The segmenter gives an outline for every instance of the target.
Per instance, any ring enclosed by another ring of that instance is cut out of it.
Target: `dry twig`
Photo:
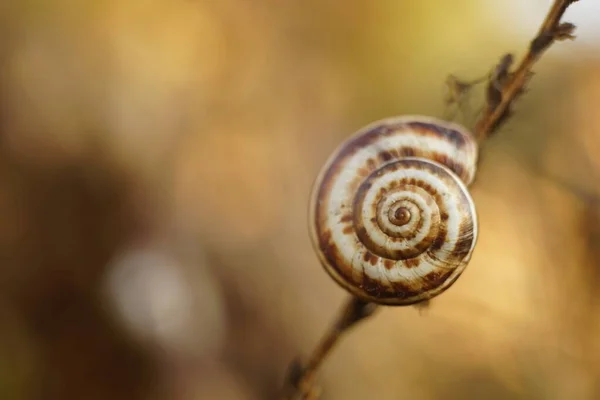
[[[475,125],[474,132],[480,144],[497,131],[500,125],[506,121],[511,114],[511,107],[516,99],[524,92],[525,86],[532,75],[532,68],[546,50],[556,41],[574,38],[575,25],[568,23],[561,23],[561,18],[568,7],[577,0],[555,0],[536,36],[530,43],[529,49],[515,70],[511,72],[514,61],[513,54],[504,54],[489,77],[486,96],[486,104],[482,115]],[[378,306],[374,304],[366,303],[354,297],[349,297],[338,319],[331,327],[305,364],[297,360],[292,363],[287,376],[283,400],[317,400],[319,393],[314,383],[316,373],[326,357],[343,335],[348,330],[357,323],[373,314]],[[469,89],[469,84],[458,87],[465,90]],[[456,101],[453,97],[450,101]]]
[[[444,102],[446,107],[446,111],[444,114],[444,119],[449,120],[454,120],[457,113],[461,112],[463,119],[468,113],[466,110],[469,94],[475,86],[488,80],[488,76],[487,75],[480,78],[469,81],[462,80],[453,75],[449,75],[445,82],[446,94],[444,98]],[[455,106],[453,111],[450,107]]]
[[[575,27],[572,23],[560,23],[561,18],[568,6],[579,0],[555,0],[536,36],[531,42],[528,51],[514,72],[509,72],[513,62],[513,56],[509,54],[504,55],[496,67],[488,83],[487,96],[487,103],[483,114],[475,125],[474,132],[480,144],[497,130],[500,125],[505,122],[511,112],[511,107],[515,100],[523,93],[525,86],[532,75],[532,68],[536,62],[542,55],[555,41],[574,38],[573,34]]]
[[[316,348],[308,361],[304,363],[299,360],[295,360],[290,367],[288,374],[286,385],[286,389],[287,393],[283,396],[283,400],[313,400],[318,398],[318,394],[314,384],[315,375],[319,367],[338,341],[343,333],[347,331],[358,322],[372,315],[376,309],[376,304],[364,302],[355,297],[350,296],[347,301],[338,318]]]

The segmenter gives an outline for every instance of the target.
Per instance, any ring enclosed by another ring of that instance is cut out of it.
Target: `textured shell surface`
[[[312,243],[324,268],[334,280],[348,291],[364,300],[387,305],[409,305],[433,298],[451,286],[461,274],[470,260],[477,238],[477,217],[475,207],[467,187],[474,179],[478,154],[477,144],[469,131],[457,124],[426,116],[403,116],[377,121],[362,128],[340,145],[331,155],[315,180],[310,201],[310,227]]]

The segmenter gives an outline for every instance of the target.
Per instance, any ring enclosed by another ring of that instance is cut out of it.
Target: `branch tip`
[[[574,39],[576,26],[572,23],[560,21],[566,10],[570,5],[579,0],[555,0],[539,30],[537,35],[530,43],[528,51],[514,71],[510,71],[514,59],[508,54],[504,56],[497,65],[490,77],[486,98],[486,105],[483,113],[475,125],[474,132],[480,144],[496,131],[510,116],[513,102],[526,91],[525,86],[533,75],[532,69],[535,63],[541,56],[555,41],[570,40]]]
[[[555,40],[564,40],[568,39],[571,40],[575,39],[575,35],[574,34],[576,27],[575,25],[571,23],[566,22],[558,25],[554,33]]]

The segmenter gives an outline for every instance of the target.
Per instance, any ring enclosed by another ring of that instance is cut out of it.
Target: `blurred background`
[[[450,73],[467,80],[484,77],[505,52],[521,57],[552,2],[545,0],[322,1],[281,1],[3,0],[0,9],[0,399],[112,399],[237,400],[276,399],[289,361],[313,348],[347,296],[322,270],[310,245],[307,227],[308,197],[312,181],[333,148],[356,129],[377,119],[398,114],[445,115],[444,82]],[[473,195],[478,208],[481,233],[472,263],[456,284],[422,313],[412,308],[386,308],[348,334],[326,362],[319,376],[324,399],[596,399],[600,397],[600,290],[600,45],[599,2],[581,0],[570,8],[566,20],[578,24],[577,41],[556,44],[535,68],[536,74],[510,122],[486,145]],[[471,127],[482,104],[481,87],[463,101],[455,119]]]

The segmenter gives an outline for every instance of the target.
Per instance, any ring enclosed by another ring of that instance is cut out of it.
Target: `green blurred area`
[[[485,76],[507,51],[521,57],[531,38],[514,34],[509,11],[493,2],[457,1],[221,1],[6,1],[0,8],[0,399],[275,399],[290,359],[309,353],[347,295],[321,269],[309,243],[306,216],[312,180],[334,147],[358,128],[380,118],[403,114],[446,115],[444,83],[450,73],[468,81]],[[535,68],[535,75],[508,124],[485,146],[473,195],[478,208],[481,232],[473,261],[459,281],[422,315],[412,308],[385,309],[345,338],[322,370],[323,399],[594,399],[599,397],[598,301],[600,220],[598,179],[600,146],[600,65],[584,53],[566,56],[550,50]],[[471,127],[483,103],[483,87],[477,86],[456,113],[457,120]]]

